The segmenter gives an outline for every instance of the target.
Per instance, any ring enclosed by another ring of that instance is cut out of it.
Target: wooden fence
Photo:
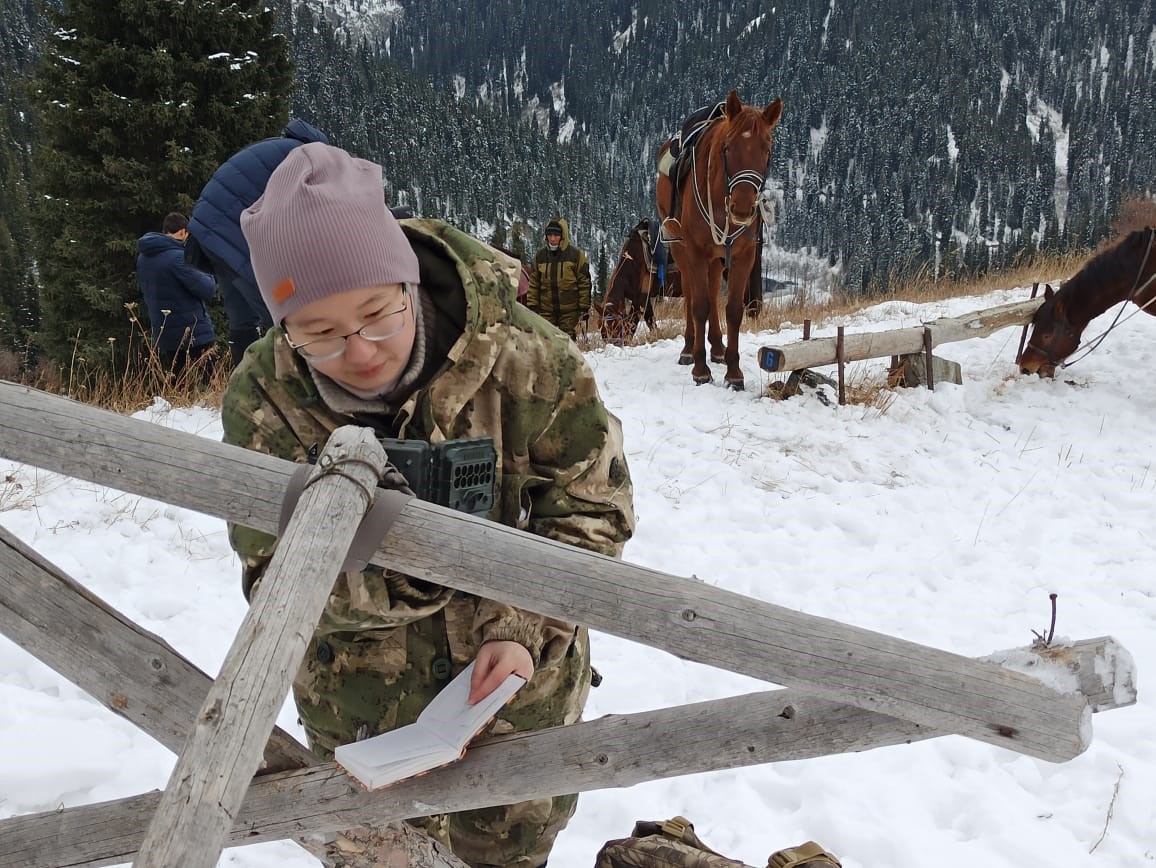
[[[1131,658],[1109,637],[1039,653],[1030,665],[1075,673],[1078,689],[1062,693],[1046,685],[1059,682],[783,608],[697,582],[607,558],[419,501],[408,501],[371,560],[378,565],[574,622],[790,688],[503,738],[476,748],[459,764],[368,794],[330,763],[320,764],[272,722],[321,610],[316,587],[328,589],[366,507],[366,481],[324,472],[330,462],[363,465],[370,479],[385,457],[361,428],[336,431],[277,549],[275,581],[264,581],[215,684],[159,640],[130,623],[0,529],[0,630],[181,755],[165,792],[0,821],[0,866],[107,865],[137,857],[137,865],[214,865],[221,847],[593,789],[721,768],[859,750],[955,733],[1052,761],[1068,760],[1086,749],[1091,738],[1090,713],[1134,703]],[[282,497],[295,464],[0,382],[0,456],[276,533]],[[309,530],[322,515],[334,516],[319,534]]]
[[[931,348],[946,343],[987,336],[1000,329],[1029,322],[1045,299],[1041,297],[1007,304],[955,317],[942,318],[917,326],[893,330],[845,335],[842,351],[842,363],[880,357],[906,355],[925,351],[928,336]],[[770,372],[784,372],[839,363],[840,355],[836,337],[812,339],[776,347],[761,347],[758,353],[759,367]]]

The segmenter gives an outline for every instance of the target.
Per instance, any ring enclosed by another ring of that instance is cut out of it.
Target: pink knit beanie
[[[353,157],[344,150],[317,141],[293,149],[271,175],[263,195],[240,215],[240,225],[250,250],[252,265],[261,294],[275,323],[281,324],[286,316],[314,301],[352,289],[388,284],[419,283],[418,259],[399,224],[385,206],[381,166]]]

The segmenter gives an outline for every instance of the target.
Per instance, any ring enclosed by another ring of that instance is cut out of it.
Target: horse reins
[[[1156,231],[1151,227],[1147,227],[1148,240],[1143,258],[1134,280],[1133,286],[1129,293],[1123,300],[1111,324],[1102,333],[1091,340],[1089,346],[1075,359],[1057,364],[1052,360],[1050,351],[1046,353],[1048,364],[1065,369],[1084,359],[1099,346],[1111,331],[1131,318],[1146,309],[1156,301],[1156,293],[1146,302],[1121,320],[1123,312],[1128,302],[1132,301],[1156,280],[1156,270],[1142,285],[1140,282],[1152,250]],[[1073,333],[1070,325],[1065,318],[1063,322],[1069,336]],[[1032,347],[1030,341],[1028,347],[1040,352],[1042,348]]]
[[[712,165],[712,153],[708,148],[707,177],[707,193],[705,207],[702,198],[702,194],[699,188],[697,173],[697,147],[691,150],[691,160],[692,188],[700,215],[709,226],[713,242],[717,245],[727,247],[729,260],[729,250],[735,240],[749,228],[754,219],[740,225],[736,223],[737,229],[730,234],[731,218],[729,206],[731,195],[736,187],[742,184],[749,184],[756,189],[756,197],[761,203],[763,187],[769,167],[770,156],[762,174],[754,170],[743,170],[732,176],[729,169],[728,152],[728,143],[724,140],[722,147],[724,174],[726,185],[726,196],[724,202],[725,220],[721,229],[716,222],[713,213],[713,200],[709,188]]]

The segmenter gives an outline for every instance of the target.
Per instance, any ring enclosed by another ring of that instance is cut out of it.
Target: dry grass
[[[941,277],[937,280],[926,270],[893,284],[887,292],[868,296],[837,293],[833,297],[818,299],[805,291],[786,303],[765,304],[759,316],[744,318],[743,332],[779,331],[785,323],[796,325],[808,319],[816,329],[831,321],[844,319],[860,312],[867,307],[887,301],[904,301],[919,304],[963,296],[986,294],[1000,289],[1056,281],[1074,274],[1090,254],[1084,252],[1065,254],[1038,254],[1027,257],[1013,267],[979,275]],[[626,345],[640,347],[660,340],[682,337],[686,325],[682,299],[662,298],[655,303],[656,328],[653,332],[643,327]],[[590,322],[589,333],[584,342],[589,349],[604,346],[595,315]],[[1155,214],[1156,203],[1147,203]]]
[[[123,413],[131,413],[150,405],[157,396],[176,406],[208,405],[217,407],[232,368],[224,354],[200,361],[175,382],[166,375],[133,305],[126,306],[133,326],[133,344],[121,355],[125,362],[112,370],[88,366],[83,359],[73,357],[66,369],[45,363],[24,371],[16,354],[0,350],[0,379],[13,381]],[[1091,254],[1085,251],[1066,254],[1038,254],[1027,256],[1010,268],[979,275],[950,275],[936,279],[926,270],[893,283],[886,292],[869,296],[839,294],[819,299],[804,291],[785,304],[766,304],[759,316],[745,318],[743,328],[745,332],[780,331],[787,322],[794,326],[809,319],[815,329],[852,316],[865,308],[889,300],[924,303],[963,296],[978,295],[1012,287],[1056,281],[1073,275]],[[682,299],[660,299],[655,303],[656,329],[641,328],[626,346],[640,346],[683,336],[685,319]],[[1156,201],[1136,198],[1126,200],[1113,227],[1114,235],[1097,249],[1109,246],[1132,230],[1156,224]],[[848,402],[878,407],[882,413],[894,398],[886,383],[860,372],[845,383]],[[606,345],[599,331],[598,316],[592,315],[587,333],[578,339],[583,349],[597,349]],[[202,384],[202,369],[211,365],[206,384]]]
[[[123,414],[130,414],[150,406],[157,396],[177,407],[200,405],[219,407],[221,396],[232,367],[219,351],[207,354],[189,366],[176,379],[166,372],[154,345],[147,339],[144,327],[137,316],[135,304],[126,305],[132,326],[129,344],[120,354],[116,352],[115,339],[108,338],[114,349],[112,366],[97,366],[75,353],[66,367],[43,361],[31,368],[22,370],[17,356],[10,352],[0,352],[0,378],[77,400]]]
[[[1064,254],[1038,254],[1026,256],[1012,267],[985,274],[941,277],[937,280],[926,270],[894,283],[887,292],[869,296],[840,294],[818,299],[805,292],[784,303],[765,304],[759,316],[745,317],[742,331],[747,332],[778,331],[785,326],[795,328],[808,319],[816,329],[843,321],[868,307],[887,301],[902,301],[919,304],[972,295],[982,295],[1002,289],[1048,282],[1055,283],[1075,273],[1089,256],[1088,251]],[[864,367],[854,366],[846,370],[845,392],[847,403],[873,407],[883,414],[895,399],[894,383]],[[626,346],[643,346],[660,340],[682,338],[685,327],[683,300],[663,298],[655,303],[656,329],[641,327],[634,338],[626,341]],[[1156,224],[1156,204],[1145,200],[1124,211],[1117,225],[1117,238],[1139,225]],[[596,315],[591,320],[588,336],[582,340],[584,348],[592,349],[604,346]],[[767,396],[780,397],[781,383],[771,382],[766,391]]]

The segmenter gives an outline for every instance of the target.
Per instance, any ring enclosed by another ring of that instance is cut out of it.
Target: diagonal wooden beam
[[[6,529],[0,526],[0,632],[91,695],[111,711],[133,723],[175,753],[179,754],[212,680],[158,637],[129,620],[16,538]],[[289,734],[276,727],[265,750],[263,772],[306,767],[316,761],[312,754]]]
[[[1087,748],[1091,738],[1090,714],[1083,696],[1063,693],[1001,667],[759,601],[700,582],[629,564],[415,500],[407,505],[372,562],[425,579],[660,648],[684,658],[802,689],[819,696],[1052,761],[1071,759]],[[8,458],[224,518],[265,532],[276,532],[281,495],[295,464],[115,414],[0,380],[0,453]]]
[[[853,752],[926,739],[946,733],[789,690],[778,690],[629,715],[612,715],[590,722],[504,738],[471,748],[462,762],[375,792],[365,792],[332,764],[256,778],[227,843],[241,845],[444,811],[454,811],[572,792],[632,785],[646,781],[727,768]],[[160,797],[148,795],[0,821],[0,868],[42,868],[109,865],[132,859]],[[1135,703],[1134,669],[1130,656],[1111,638],[1100,638],[1037,654],[1025,650],[998,656],[1045,679],[1081,685],[1093,707],[1104,710]]]
[[[581,759],[582,777],[563,767],[551,789],[628,786],[641,781],[720,768],[861,750],[934,736],[929,729],[780,690],[639,715],[613,716],[569,731],[587,748],[564,747],[564,753]],[[0,629],[89,693],[107,698],[109,707],[178,752],[188,726],[213,682],[156,636],[141,630],[0,527]],[[158,798],[154,795],[0,821],[0,866],[111,864],[128,859]],[[277,838],[286,830],[324,831],[348,810],[374,815],[377,797],[358,793],[327,763],[314,774],[271,785],[258,777],[247,803],[260,815],[228,839],[234,844]],[[1099,711],[1133,703],[1136,695],[1131,660],[1113,639],[1101,638],[1041,652],[1009,651],[990,658],[1054,682],[1066,677]],[[315,762],[311,754],[288,735],[277,729],[265,754],[295,765]],[[530,747],[532,768],[545,768],[543,761],[557,755],[556,732],[539,747]],[[299,806],[324,803],[329,809],[313,818]],[[500,781],[512,775],[509,769],[495,773]],[[428,803],[429,795],[420,792],[413,798]],[[334,778],[340,797],[334,802]]]
[[[310,474],[261,584],[197,716],[134,863],[137,868],[214,868],[259,763],[263,749],[325,606],[362,519],[373,504],[375,488],[386,467],[386,454],[370,429],[346,425],[333,432]]]
[[[638,715],[608,717],[572,730],[576,744],[557,748],[557,732],[523,757],[508,760],[541,769],[554,756],[576,757],[582,771],[556,768],[559,778],[549,789],[627,786],[649,779],[736,766],[860,750],[932,737],[935,733],[925,728],[782,690]],[[144,632],[0,527],[0,629],[92,695],[121,698],[105,703],[177,752],[212,680],[154,635]],[[0,821],[0,866],[110,865],[131,858],[158,798],[154,795]],[[228,838],[233,845],[305,831],[331,831],[348,810],[376,816],[378,796],[359,792],[327,763],[310,776],[275,779],[258,778],[247,801],[255,816]],[[1132,661],[1113,639],[1102,638],[1037,652],[1018,650],[989,658],[1053,682],[1066,678],[1099,711],[1133,703],[1136,697]],[[277,730],[266,753],[306,765],[316,760],[288,735]],[[494,773],[498,780],[525,774],[507,769]],[[329,809],[312,817],[307,806],[325,803]],[[417,792],[413,800],[428,804],[431,795]],[[490,748],[475,748],[467,761],[477,763],[476,754]]]

